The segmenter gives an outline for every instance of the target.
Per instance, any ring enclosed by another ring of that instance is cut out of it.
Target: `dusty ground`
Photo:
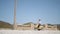
[[[31,30],[0,30],[0,34],[60,34],[60,31],[59,31],[55,30],[57,31],[49,30],[43,30],[39,31]]]

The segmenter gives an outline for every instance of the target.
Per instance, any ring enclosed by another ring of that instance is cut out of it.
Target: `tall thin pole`
[[[13,27],[15,31],[17,29],[16,18],[16,8],[17,0],[14,0],[14,24]]]

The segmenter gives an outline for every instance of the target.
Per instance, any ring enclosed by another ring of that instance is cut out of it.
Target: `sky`
[[[47,23],[52,24],[60,24],[60,0],[17,0],[17,4],[16,8],[17,6],[16,11],[16,23],[21,24],[29,22],[37,23],[38,19],[40,19],[42,20],[38,23],[45,24]],[[14,23],[14,0],[0,0],[0,21],[3,21],[8,22],[12,24]]]

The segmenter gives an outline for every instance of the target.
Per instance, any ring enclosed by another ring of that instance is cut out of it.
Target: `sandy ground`
[[[54,30],[56,31],[50,30],[43,30],[39,31],[31,30],[0,30],[0,34],[60,34],[60,31]]]

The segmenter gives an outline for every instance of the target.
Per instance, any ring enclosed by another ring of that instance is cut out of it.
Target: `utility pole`
[[[16,18],[16,8],[17,0],[14,0],[14,20],[13,29],[16,30],[17,29]]]

